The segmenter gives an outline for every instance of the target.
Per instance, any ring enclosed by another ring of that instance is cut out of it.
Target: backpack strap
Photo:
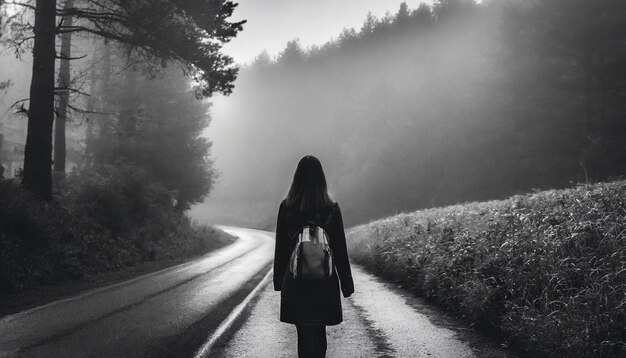
[[[294,230],[288,233],[288,235],[292,242],[297,241],[299,237],[302,232],[302,228],[308,225],[316,227],[321,227],[325,232],[329,232],[326,228],[330,221],[335,205],[334,205],[318,213],[317,218],[311,218],[310,216],[304,217],[298,213],[293,211],[286,212],[294,219],[298,221],[298,224]]]

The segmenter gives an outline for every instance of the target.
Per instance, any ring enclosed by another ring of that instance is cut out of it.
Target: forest
[[[443,0],[411,10],[404,3],[396,12],[379,19],[369,14],[360,29],[345,29],[337,38],[321,46],[302,48],[296,38],[275,58],[264,52],[241,70],[233,93],[219,119],[232,124],[227,157],[220,165],[229,177],[217,190],[213,204],[223,210],[232,204],[231,217],[237,218],[239,208],[262,202],[254,212],[260,226],[272,226],[277,205],[286,193],[298,159],[307,152],[320,157],[329,178],[329,189],[345,210],[346,224],[352,225],[395,213],[470,201],[502,198],[533,190],[570,187],[573,183],[590,183],[623,176],[626,172],[626,21],[626,3],[619,0],[495,0],[476,3],[471,0]]]
[[[84,278],[148,262],[192,257],[231,242],[232,238],[220,231],[193,223],[185,214],[190,205],[202,201],[211,191],[217,175],[211,157],[211,142],[201,134],[210,122],[208,97],[215,93],[230,94],[238,71],[233,59],[220,52],[222,45],[236,36],[245,21],[231,22],[229,18],[237,5],[230,1],[198,0],[170,1],[141,1],[26,0],[1,2],[1,44],[5,56],[8,51],[18,58],[33,59],[29,97],[14,102],[0,122],[0,159],[3,171],[0,176],[0,291],[4,294],[68,280]],[[0,78],[3,90],[17,84],[20,73],[10,73],[12,78]],[[20,153],[18,169],[8,171],[3,164],[13,164]]]

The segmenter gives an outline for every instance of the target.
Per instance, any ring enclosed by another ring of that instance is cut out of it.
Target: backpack
[[[301,232],[299,232],[296,245],[291,255],[289,263],[289,269],[293,278],[305,280],[321,280],[328,279],[332,276],[333,270],[333,261],[332,252],[329,245],[329,238],[327,233],[321,226],[310,223],[302,228]]]

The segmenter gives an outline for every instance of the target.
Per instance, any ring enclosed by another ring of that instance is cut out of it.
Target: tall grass
[[[349,245],[352,258],[374,272],[408,287],[418,295],[430,298],[448,310],[464,317],[482,328],[497,332],[526,357],[623,357],[626,353],[626,235],[626,180],[564,190],[554,190],[512,197],[508,200],[466,204],[402,214],[356,227],[349,234]]]

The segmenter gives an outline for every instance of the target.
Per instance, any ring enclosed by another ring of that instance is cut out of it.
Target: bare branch
[[[90,97],[90,94],[87,93],[74,88],[68,87],[56,87],[54,88],[55,94],[58,94],[66,91],[72,93],[76,93],[82,95],[86,95],[84,96]]]
[[[83,59],[87,57],[88,55],[86,54],[81,56],[75,57],[70,57],[61,55],[57,55],[56,54],[55,59],[67,60],[69,61]]]

